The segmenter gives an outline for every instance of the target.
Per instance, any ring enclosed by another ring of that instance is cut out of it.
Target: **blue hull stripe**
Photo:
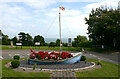
[[[83,55],[78,55],[78,56],[71,58],[67,60],[54,62],[53,61],[49,62],[45,62],[33,60],[28,59],[30,60],[28,60],[29,64],[36,64],[34,63],[39,64],[73,64],[79,62],[80,62],[81,56]]]

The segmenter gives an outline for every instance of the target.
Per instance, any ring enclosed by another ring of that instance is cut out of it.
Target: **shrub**
[[[82,55],[81,57],[81,61],[85,61],[86,59],[86,57]]]
[[[20,56],[19,55],[15,55],[14,58],[15,59],[19,60],[20,58]]]
[[[11,64],[13,68],[18,68],[20,64],[20,61],[16,59],[12,61]]]
[[[36,66],[36,62],[33,67],[33,70],[35,70]]]
[[[102,65],[100,61],[96,61],[97,66],[98,65]]]

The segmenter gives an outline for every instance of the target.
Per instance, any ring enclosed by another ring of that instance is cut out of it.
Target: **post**
[[[60,14],[61,16],[60,10],[59,8],[59,27],[60,39],[60,54],[62,50],[61,47],[61,21]]]
[[[13,41],[11,41],[11,47],[13,47]]]

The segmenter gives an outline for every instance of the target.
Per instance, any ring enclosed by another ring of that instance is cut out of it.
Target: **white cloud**
[[[25,1],[24,2],[24,3],[32,7],[39,8],[46,8],[46,7],[55,3],[57,2],[54,0],[27,0]]]
[[[12,37],[16,35],[21,31],[27,32],[34,36],[34,35],[38,34],[42,34],[43,35],[48,31],[46,35],[44,36],[49,37],[59,37],[59,32],[58,15],[59,9],[57,8],[46,8],[49,6],[56,3],[57,2],[52,2],[48,0],[49,1],[47,2],[37,2],[38,0],[33,1],[29,0],[25,1],[27,2],[24,2],[24,5],[28,5],[28,7],[20,6],[15,5],[11,7],[9,4],[5,3],[1,3],[0,6],[0,18],[1,16],[0,22],[0,26],[2,26],[2,31],[6,34],[7,34]],[[83,9],[78,10],[73,8],[71,9],[66,9],[65,11],[61,11],[62,29],[62,37],[71,37],[69,36],[75,37],[80,34],[80,35],[84,35],[87,36],[86,31],[87,33],[87,27],[88,27],[85,23],[85,22],[84,18],[87,17],[93,7],[94,9],[101,6],[101,5],[105,3],[106,2],[95,2],[97,3],[92,3],[87,5],[83,7],[80,7]],[[106,4],[109,6],[116,7],[118,3],[115,1],[111,1],[111,0]],[[50,30],[46,30],[48,29],[50,25],[52,25],[51,26]],[[35,9],[33,11],[31,8],[31,7]],[[31,9],[29,12],[28,8]]]
[[[110,0],[108,1],[99,2],[95,3],[89,4],[82,8],[85,10],[85,13],[90,13],[92,9],[94,9],[98,8],[102,6],[112,8],[117,8],[118,5],[118,1],[116,0],[117,1]]]
[[[105,0],[102,0],[46,0],[48,1],[61,2],[101,2]],[[40,2],[44,0],[1,0],[1,2],[29,2],[27,1],[32,2]],[[120,1],[118,0],[106,0],[107,1]]]

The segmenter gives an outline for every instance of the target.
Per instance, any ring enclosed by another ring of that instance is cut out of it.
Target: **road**
[[[85,58],[92,59],[97,59],[109,62],[113,63],[118,64],[120,65],[119,56],[120,58],[120,52],[118,53],[108,54],[104,53],[106,54],[102,53],[100,53],[88,51],[84,51],[87,53],[83,54],[87,57]],[[3,59],[12,59],[14,55],[20,55],[21,58],[28,57],[29,57],[30,53],[31,54],[30,50],[0,50],[0,53],[2,53],[1,57],[0,55],[0,60]],[[50,51],[48,50],[42,50],[43,51]],[[36,52],[41,50],[36,50],[35,49]]]

